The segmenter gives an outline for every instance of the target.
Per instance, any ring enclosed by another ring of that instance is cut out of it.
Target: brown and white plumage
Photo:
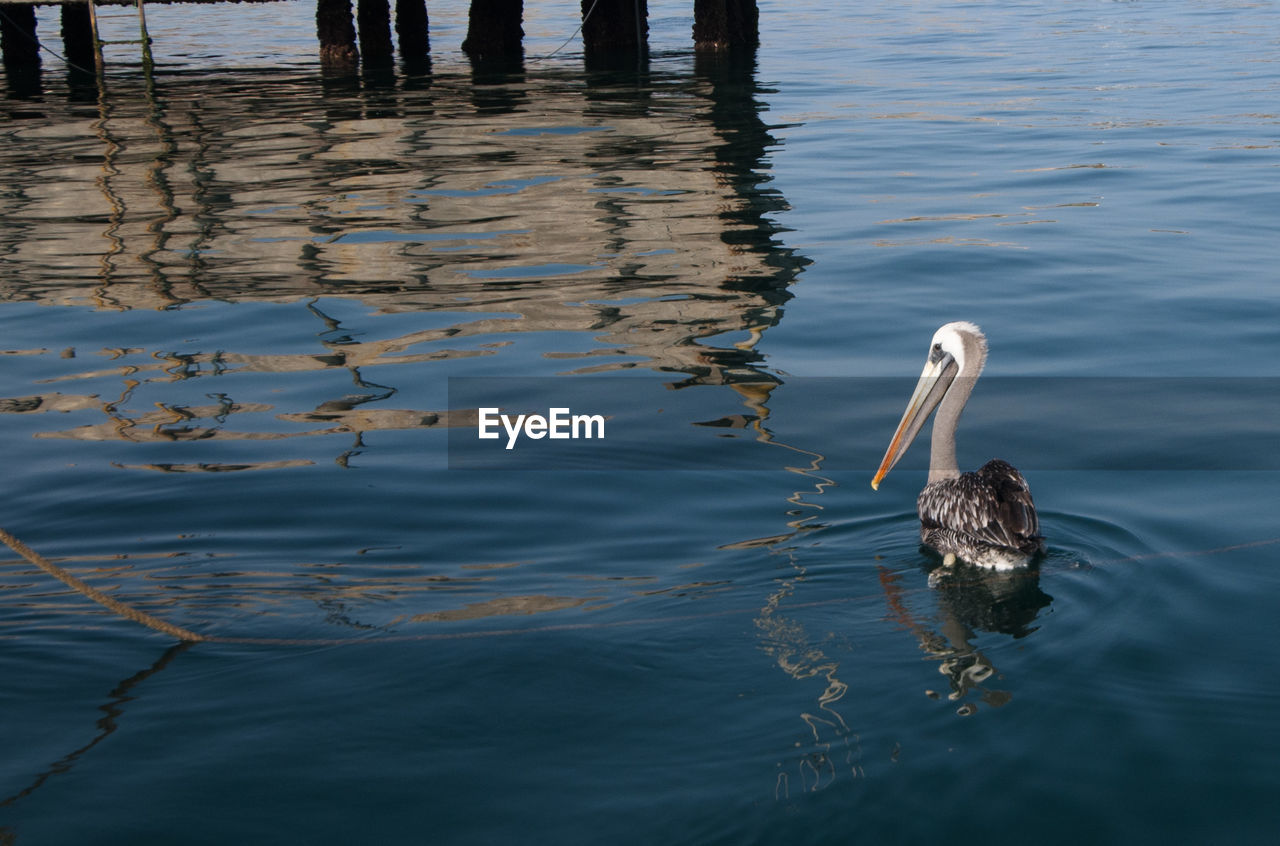
[[[1012,465],[995,458],[977,471],[960,474],[955,455],[955,433],[959,417],[987,358],[987,342],[980,329],[970,322],[944,324],[934,335],[924,370],[872,484],[874,489],[905,452],[931,413],[937,410],[931,438],[931,456],[928,483],[916,500],[921,523],[921,541],[943,555],[949,565],[956,557],[979,566],[1002,569],[1024,566],[1044,548],[1034,504],[1025,479]]]

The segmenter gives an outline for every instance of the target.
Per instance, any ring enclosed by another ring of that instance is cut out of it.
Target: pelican
[[[977,325],[968,322],[952,322],[940,327],[934,335],[924,370],[871,484],[874,489],[902,457],[931,413],[938,409],[932,431],[930,469],[927,483],[917,500],[922,542],[944,556],[944,565],[951,566],[957,558],[982,567],[1004,570],[1025,566],[1044,546],[1031,493],[1021,473],[1007,462],[994,458],[976,472],[960,473],[956,460],[955,435],[958,420],[987,358],[987,339]]]

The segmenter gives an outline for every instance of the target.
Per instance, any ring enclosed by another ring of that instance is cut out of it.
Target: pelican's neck
[[[986,353],[985,345],[964,336],[964,354],[959,363],[957,375],[937,408],[931,434],[931,453],[928,483],[958,478],[960,473],[956,456],[955,435],[959,420],[978,376],[985,365]]]

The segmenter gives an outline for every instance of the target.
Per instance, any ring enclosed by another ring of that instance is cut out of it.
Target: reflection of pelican
[[[995,458],[976,472],[960,474],[956,460],[955,433],[958,420],[987,357],[987,342],[979,327],[966,321],[946,324],[934,334],[927,362],[906,410],[872,482],[873,489],[904,454],[930,414],[938,408],[932,433],[930,469],[927,484],[917,499],[922,541],[943,555],[948,565],[958,558],[980,566],[1002,569],[1022,566],[1044,548],[1031,495],[1022,474],[1009,464]]]
[[[1005,677],[975,642],[980,632],[995,632],[1022,639],[1038,629],[1033,623],[1039,612],[1052,602],[1052,598],[1039,589],[1037,570],[999,571],[940,567],[929,573],[929,584],[938,590],[940,600],[936,615],[931,615],[929,625],[917,619],[910,610],[898,574],[881,565],[879,575],[891,617],[915,635],[922,650],[937,662],[937,670],[947,678],[950,689],[945,698],[954,702],[966,701],[957,709],[960,715],[969,715],[976,711],[977,705],[970,697],[975,696],[990,707],[1001,707],[1012,698],[1012,692],[993,687]],[[930,698],[939,698],[937,691],[927,690]]]

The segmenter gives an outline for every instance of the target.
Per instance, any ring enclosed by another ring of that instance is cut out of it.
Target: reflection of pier
[[[497,354],[503,342],[483,344],[484,337],[539,332],[589,333],[594,347],[544,351],[577,373],[639,366],[686,375],[686,384],[761,381],[754,345],[778,319],[801,260],[779,245],[769,213],[783,206],[781,198],[760,189],[770,134],[759,118],[749,62],[706,56],[689,75],[649,77],[641,90],[612,77],[584,86],[571,74],[504,75],[495,82],[440,75],[424,89],[363,87],[304,78],[268,80],[260,95],[266,116],[201,95],[199,81],[163,78],[138,97],[125,90],[99,101],[97,121],[27,133],[17,126],[9,140],[46,164],[37,180],[0,197],[0,251],[11,271],[0,281],[0,301],[32,301],[52,306],[89,305],[106,310],[167,309],[198,301],[290,303],[328,297],[355,299],[383,314],[436,312],[448,317],[389,339],[352,338],[317,305],[313,309],[324,326],[314,352],[118,350],[35,396],[12,397],[2,410],[25,414],[97,404],[104,421],[59,432],[60,436],[130,440],[265,437],[266,433],[232,433],[228,418],[271,410],[260,403],[220,400],[205,407],[156,402],[162,410],[125,413],[135,386],[238,372],[348,371],[359,385],[361,370],[375,365],[418,364]],[[294,434],[458,425],[444,410],[382,409],[391,392],[362,390],[310,409],[279,410],[274,417],[300,425]],[[126,384],[121,396],[102,400],[75,389],[74,380],[114,376]],[[93,356],[94,351],[32,351],[36,354]]]
[[[101,45],[93,7],[97,5],[137,5],[140,22],[140,49],[145,50],[149,37],[145,28],[144,0],[5,0],[0,3],[0,31],[5,67],[11,75],[38,72],[41,64],[35,5],[60,5],[63,53],[72,64],[101,70]],[[353,68],[361,59],[368,68],[390,66],[394,60],[390,0],[356,0],[354,17],[352,0],[316,0],[316,21],[321,63],[331,69]],[[587,56],[605,63],[624,54],[629,57],[645,52],[647,37],[647,0],[582,0],[582,40]],[[523,0],[471,0],[468,33],[461,48],[476,61],[507,60],[522,55]],[[754,46],[758,42],[756,0],[695,0],[693,38],[696,49],[716,51]],[[401,59],[406,70],[418,74],[428,69],[428,15],[425,0],[395,0],[395,26]],[[220,0],[145,0],[151,4],[224,2]]]

